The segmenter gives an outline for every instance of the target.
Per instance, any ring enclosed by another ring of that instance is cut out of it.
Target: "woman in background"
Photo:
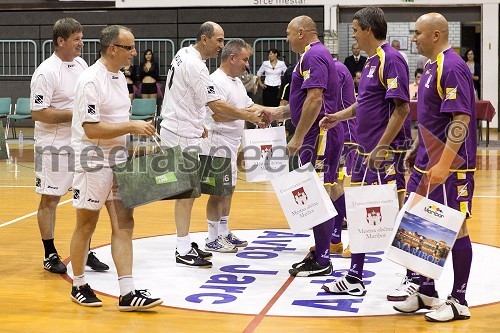
[[[142,98],[150,98],[157,99],[157,87],[156,83],[159,78],[159,67],[154,58],[154,55],[151,49],[146,49],[143,56],[143,61],[140,65],[139,70],[139,80],[142,84],[141,90]]]
[[[464,60],[469,68],[470,72],[471,72],[473,81],[476,98],[476,99],[480,99],[480,71],[481,71],[479,63],[475,61],[475,55],[474,51],[470,48],[465,52],[464,56]]]
[[[279,106],[280,101],[279,94],[279,90],[281,83],[281,77],[287,69],[287,67],[284,61],[278,60],[280,54],[278,50],[273,48],[268,51],[269,60],[263,62],[257,73],[259,86],[263,89],[263,105],[275,107]],[[263,84],[260,78],[262,76],[266,76]]]

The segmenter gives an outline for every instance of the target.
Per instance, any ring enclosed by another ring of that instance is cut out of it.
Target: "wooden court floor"
[[[408,316],[396,315],[348,318],[342,317],[277,317],[261,315],[248,315],[226,314],[162,307],[150,312],[138,313],[119,313],[116,298],[101,296],[104,303],[102,308],[85,308],[72,303],[69,298],[70,284],[60,276],[45,271],[42,267],[43,246],[40,240],[36,216],[39,198],[34,192],[33,145],[26,144],[22,150],[11,149],[11,161],[0,161],[0,332],[231,332],[328,332],[333,331],[349,333],[360,332],[435,332],[458,333],[500,332],[500,303],[471,308],[472,319],[464,321],[436,324],[426,322],[421,314]],[[478,154],[478,167],[472,220],[468,223],[472,241],[500,247],[500,155],[498,150],[479,149]],[[233,203],[230,225],[232,229],[288,228],[276,198],[269,185],[247,183],[239,180]],[[135,209],[136,226],[134,238],[175,233],[172,202],[158,202]],[[69,257],[69,245],[75,218],[75,213],[70,203],[71,196],[63,197],[57,212],[56,243],[60,255],[64,258]],[[191,227],[192,231],[206,231],[205,208],[206,198],[202,197],[195,204]],[[93,246],[108,244],[110,237],[109,219],[104,211],[92,241]],[[498,265],[499,258],[492,258],[492,264]],[[490,288],[500,288],[497,284]]]

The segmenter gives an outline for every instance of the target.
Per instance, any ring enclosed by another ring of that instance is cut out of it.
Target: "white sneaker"
[[[208,251],[215,252],[230,253],[234,253],[238,251],[236,247],[227,241],[223,236],[219,235],[215,240],[211,241],[209,241],[207,237],[206,239],[205,250]]]
[[[456,299],[450,295],[445,303],[444,303],[436,310],[426,314],[425,317],[426,320],[432,322],[447,322],[457,320],[461,320],[470,319],[471,315],[466,302],[464,306],[460,304],[457,299]]]
[[[406,300],[392,307],[397,311],[405,313],[413,313],[421,309],[436,309],[444,302],[437,297],[433,297],[427,296],[418,292],[415,292],[409,296]]]
[[[419,285],[415,283],[409,278],[405,275],[404,275],[402,280],[400,286],[397,288],[392,292],[388,294],[387,295],[387,300],[390,301],[403,301],[407,299],[410,295],[416,292],[418,292],[419,288]]]
[[[366,290],[362,281],[358,278],[347,275],[342,277],[341,277],[330,283],[324,284],[322,287],[322,289],[333,294],[346,295],[359,296],[363,296],[366,294]]]

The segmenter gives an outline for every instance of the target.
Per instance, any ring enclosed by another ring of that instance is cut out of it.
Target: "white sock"
[[[118,279],[120,291],[121,296],[124,296],[135,290],[134,280],[132,275],[126,275],[124,276],[118,277]]]
[[[182,256],[186,255],[191,249],[192,247],[190,238],[189,233],[187,236],[179,237],[177,237],[177,252]]]
[[[218,237],[219,221],[215,221],[207,220],[208,226],[208,239],[210,242],[215,240]]]
[[[229,231],[228,222],[229,216],[222,216],[219,222],[219,226],[218,230],[219,234],[223,236],[227,236],[229,235]]]
[[[73,279],[73,286],[79,287],[84,285],[86,284],[85,275],[86,274],[83,274],[79,276],[74,276]]]

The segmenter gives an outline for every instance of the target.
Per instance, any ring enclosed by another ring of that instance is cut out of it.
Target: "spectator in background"
[[[419,68],[418,67],[415,71],[415,79],[414,83],[409,86],[410,99],[413,100],[417,100],[418,86],[420,82],[421,77],[423,72],[423,70]]]
[[[354,76],[353,79],[355,92],[357,97],[358,92],[358,88],[362,73],[361,71],[357,71]]]
[[[472,75],[476,99],[480,99],[480,65],[479,63],[475,61],[475,55],[474,51],[470,48],[465,52],[464,56],[464,60],[466,63]]]
[[[405,60],[408,65],[409,63],[408,58],[406,54],[400,50],[400,41],[395,39],[393,41],[392,39],[391,46],[394,48],[399,51],[400,55],[401,54]]]
[[[142,82],[141,91],[142,98],[150,98],[157,99],[157,87],[156,83],[159,79],[159,68],[158,64],[155,60],[154,55],[151,49],[146,49],[143,56],[143,61],[140,65],[139,70],[139,81]]]
[[[360,49],[358,43],[354,43],[351,48],[353,54],[350,56],[346,57],[344,61],[344,65],[348,68],[350,72],[352,77],[354,77],[357,71],[358,72],[362,72],[364,66],[367,59],[365,56],[360,55]]]
[[[428,58],[422,55],[419,55],[417,59],[417,69],[421,69],[423,70],[427,61],[429,60]]]
[[[134,99],[134,93],[135,95],[134,88],[134,82],[136,79],[137,75],[136,70],[136,66],[132,65],[124,67],[121,71],[124,73],[127,82],[127,86],[129,94],[129,97],[131,101]]]
[[[279,98],[279,90],[281,83],[281,77],[284,73],[286,71],[287,67],[284,61],[278,60],[280,54],[278,50],[273,48],[268,51],[269,60],[263,62],[257,73],[259,86],[263,89],[263,106],[270,106],[274,107],[279,106],[280,99]],[[265,76],[264,82],[263,84],[260,78],[261,76]]]

